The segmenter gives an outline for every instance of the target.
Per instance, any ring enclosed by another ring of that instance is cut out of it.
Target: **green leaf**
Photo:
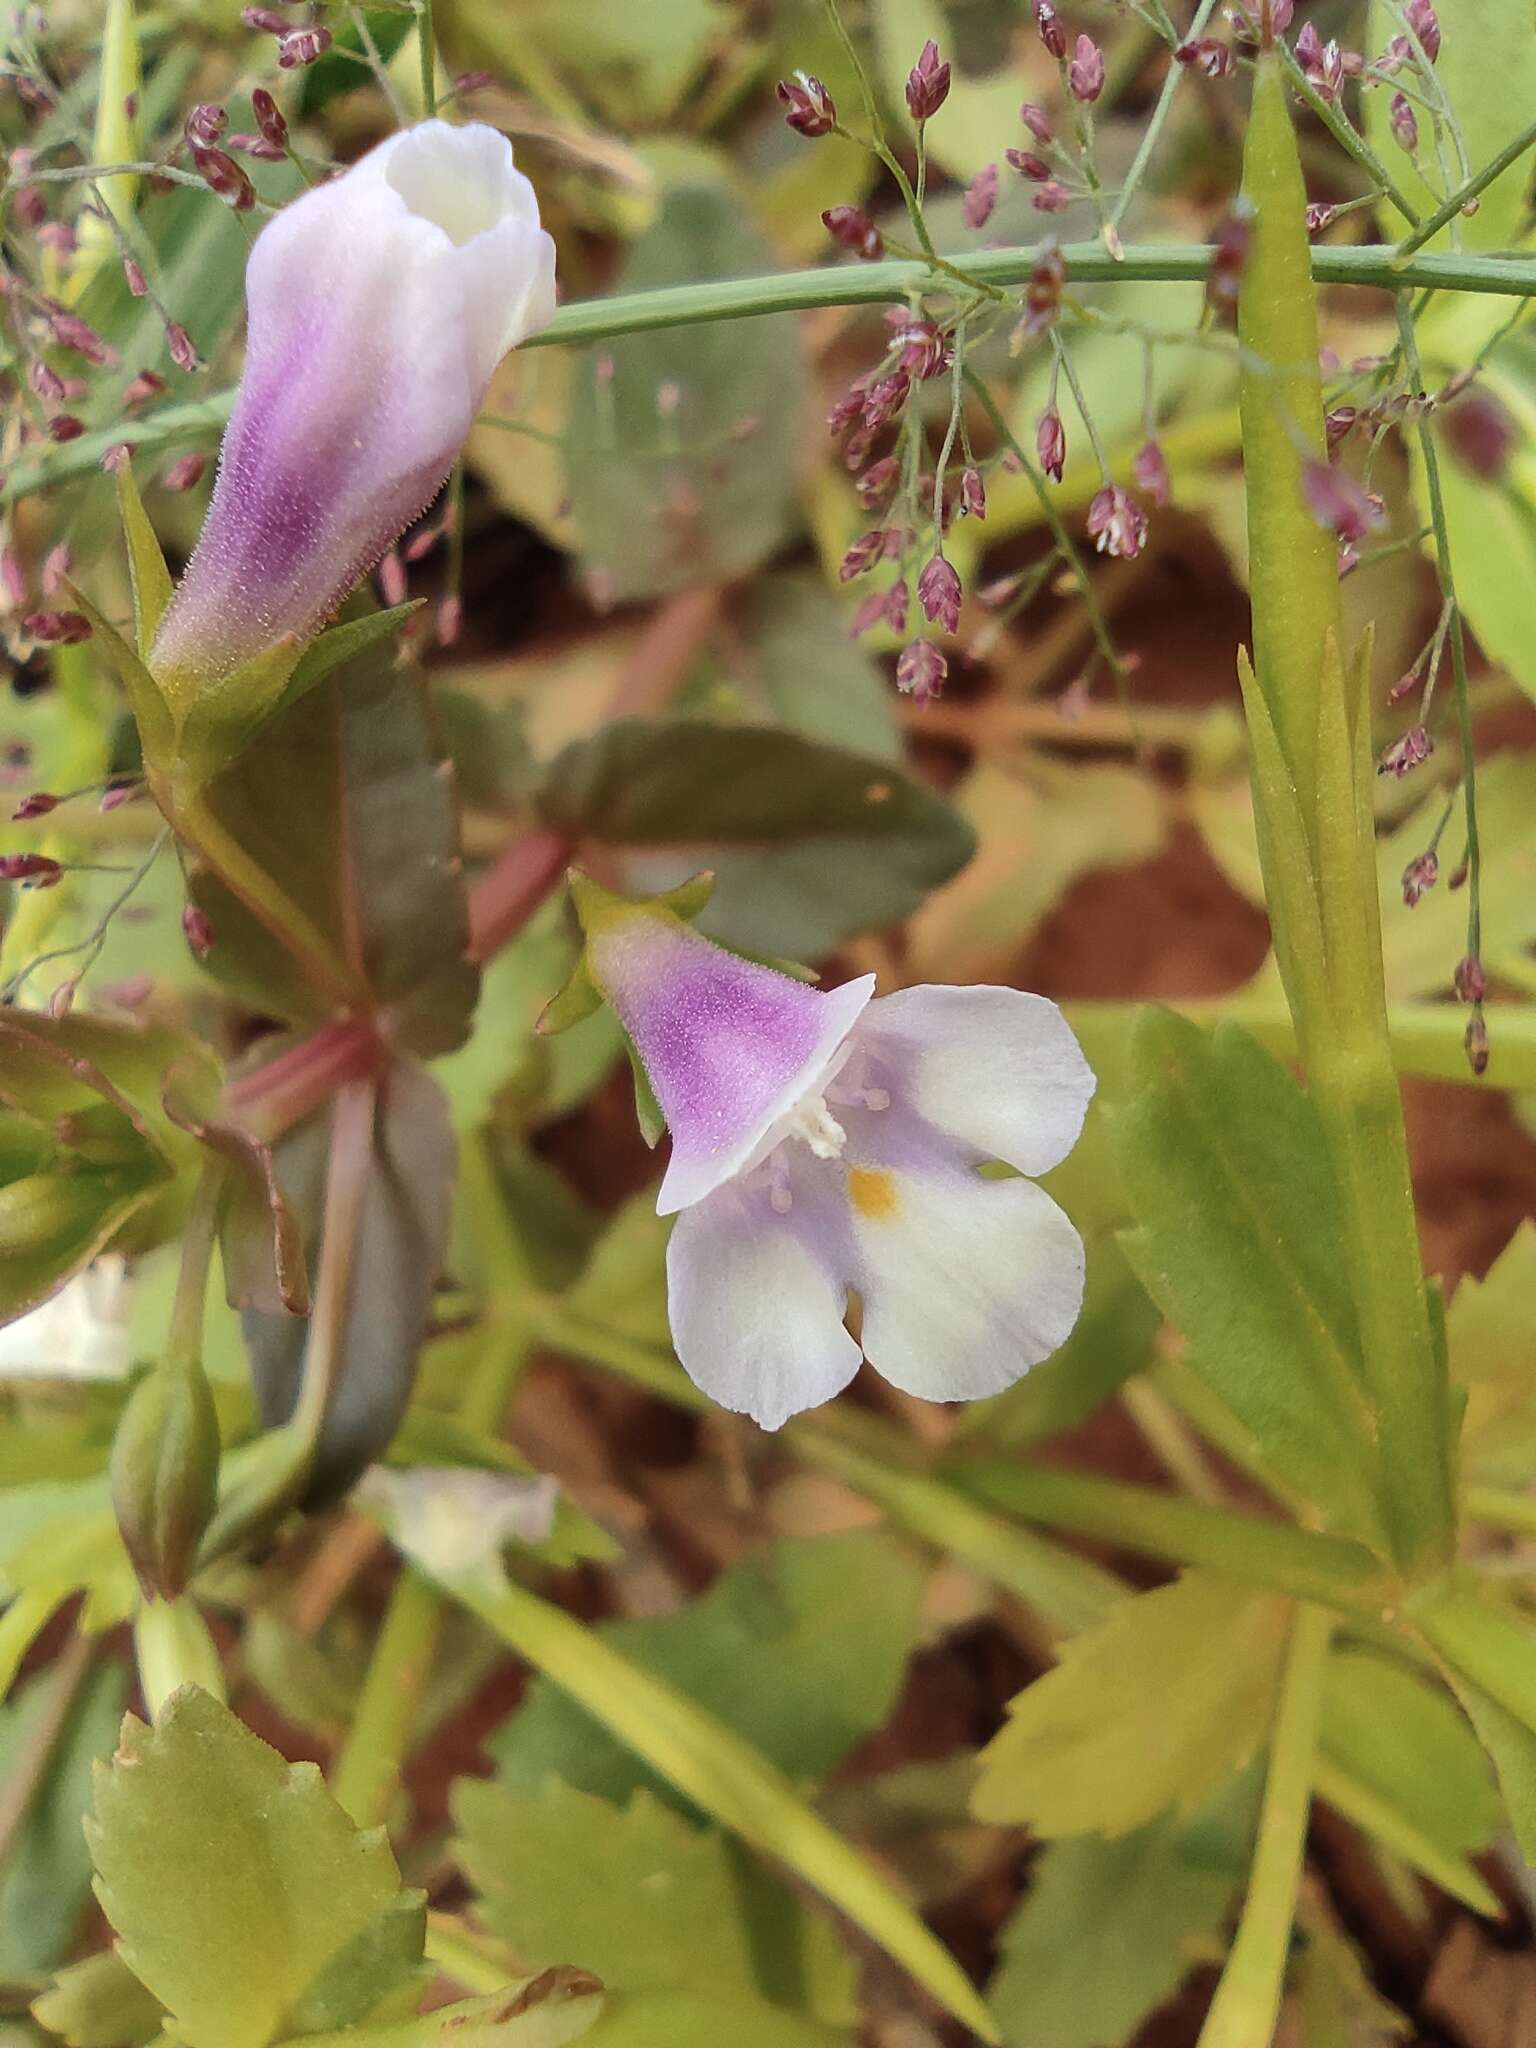
[[[1416,2031],[1409,2019],[1375,1990],[1360,1954],[1353,1944],[1319,1914],[1304,1914],[1298,1951],[1290,1974],[1290,1996],[1306,2048],[1386,2048],[1391,2041],[1411,2039]]]
[[[1029,1824],[1046,1836],[1098,1833],[1116,1837],[1139,1827],[1170,1808],[1191,1809],[1251,1757],[1267,1737],[1286,1644],[1289,1601],[1201,1571],[1188,1571],[1177,1581],[1119,1604],[1099,1626],[1062,1644],[1061,1662],[1010,1702],[1008,1722],[983,1751],[973,1809],[982,1820]]]
[[[605,2004],[601,1987],[583,1973],[557,1968],[486,1996],[469,1999],[401,2023],[349,2028],[337,2033],[303,2035],[304,2048],[564,2048],[567,2043],[586,2037]]]
[[[568,747],[550,765],[540,801],[541,818],[553,830],[615,850],[626,894],[658,894],[709,868],[717,875],[716,893],[699,921],[700,930],[755,953],[804,958],[828,951],[851,933],[900,919],[966,862],[975,844],[970,826],[939,796],[889,764],[818,745],[794,732],[763,728],[625,718]]]
[[[1331,1654],[1326,1672],[1319,1740],[1321,1754],[1398,1811],[1449,1856],[1476,1854],[1486,1848],[1501,1827],[1501,1809],[1485,1756],[1449,1697],[1414,1672],[1370,1650],[1342,1647]]]
[[[1536,101],[1536,41],[1526,0],[1459,0],[1441,15],[1443,34],[1434,69],[1440,87],[1454,109],[1471,170],[1478,170],[1529,124]],[[1532,164],[1528,154],[1483,190],[1475,213],[1458,218],[1425,246],[1431,249],[1449,246],[1485,251],[1514,248],[1528,222],[1527,204]],[[1389,91],[1367,91],[1361,97],[1366,133],[1399,188],[1423,216],[1437,211],[1446,193],[1431,186],[1414,158],[1402,148],[1392,131]],[[1367,49],[1384,49],[1400,28],[1400,19],[1380,0],[1373,0],[1365,33]],[[1449,146],[1443,147],[1448,177],[1453,188],[1465,176]],[[1433,144],[1425,160],[1434,161]]]
[[[1461,1465],[1464,1479],[1524,1489],[1536,1460],[1536,1221],[1524,1220],[1482,1280],[1467,1275],[1459,1282],[1446,1316],[1451,1379],[1465,1393],[1466,1405],[1461,1444]]]
[[[283,2030],[309,2035],[348,2025],[424,1974],[425,1899],[420,1892],[406,1892],[391,1900],[327,1961],[284,2017]]]
[[[187,1687],[174,1695],[154,1729],[129,1717],[114,1764],[98,1775],[95,1820],[87,1824],[100,1899],[130,1970],[163,2002],[190,2048],[266,2048],[289,2013],[400,1895],[400,1878],[382,1830],[359,1834],[330,1797],[311,1764],[291,1765],[204,1692]],[[348,2023],[362,2019],[395,1980],[399,1952],[391,1951],[378,1988],[354,1979]]]
[[[739,1835],[748,1846],[776,1859],[831,1901],[945,2007],[989,2042],[998,2038],[990,2017],[957,1962],[866,1860],[816,1815],[768,1758],[681,1692],[627,1659],[594,1631],[535,1595],[488,1570],[434,1571],[430,1560],[412,1551],[413,1561],[458,1601],[483,1620],[507,1646],[541,1670],[703,1811]]]
[[[752,1996],[758,1991],[749,1936],[738,1906],[730,1849],[720,1832],[699,1830],[642,1789],[622,1809],[550,1777],[536,1793],[464,1779],[455,1791],[456,1856],[478,1894],[477,1916],[529,1965],[564,1960],[592,1971],[613,1990],[686,1989],[713,1996]]]
[[[317,115],[334,99],[372,83],[368,63],[356,61],[364,48],[358,22],[366,24],[372,44],[382,62],[388,64],[415,26],[410,9],[361,9],[357,19],[337,23],[330,50],[300,72],[299,113],[309,119]]]
[[[1132,1035],[1132,1095],[1116,1122],[1122,1168],[1140,1227],[1123,1240],[1130,1262],[1165,1315],[1189,1340],[1189,1364],[1261,1443],[1278,1479],[1313,1502],[1340,1532],[1380,1537],[1374,1486],[1375,1458],[1363,1393],[1356,1321],[1341,1267],[1339,1203],[1315,1110],[1282,1066],[1237,1027],[1223,1024],[1208,1038],[1196,1025],[1165,1012],[1146,1011]]]
[[[631,335],[593,355],[576,380],[566,438],[568,490],[588,581],[607,603],[735,580],[756,568],[783,543],[791,528],[799,431],[806,387],[800,332],[794,320],[781,317]],[[737,198],[694,166],[691,176],[665,194],[657,221],[635,242],[615,286],[623,292],[772,270],[774,253],[748,224]]]
[[[137,1586],[111,1506],[106,1472],[88,1479],[66,1484],[38,1484],[14,1488],[6,1494],[0,1525],[0,1595],[26,1596],[44,1602],[43,1614],[78,1590],[87,1594],[79,1626],[92,1633],[126,1620],[138,1604]],[[0,1681],[13,1675],[0,1655]],[[22,1598],[17,1596],[12,1614],[23,1606]]]
[[[679,1689],[800,1782],[818,1782],[888,1716],[916,1639],[924,1573],[906,1548],[881,1531],[857,1531],[828,1537],[785,1541],[728,1569],[705,1594],[675,1616],[608,1623],[599,1630],[604,1642],[653,1676]],[[670,1788],[558,1687],[540,1679],[525,1705],[500,1727],[489,1746],[505,1786],[535,1791],[552,1772],[579,1789],[621,1801],[640,1785],[672,1797]]]
[[[306,1498],[315,1502],[337,1497],[388,1445],[409,1400],[447,1239],[456,1151],[446,1100],[427,1071],[401,1058],[383,1076],[373,1121],[374,1168],[367,1180],[358,1228],[343,1348],[345,1361],[316,1452]],[[297,1404],[308,1333],[304,1320],[250,1311],[242,1319],[263,1424],[270,1429],[287,1420]],[[321,1252],[320,1230],[329,1150],[330,1118],[319,1115],[288,1134],[276,1150],[277,1173],[304,1233],[308,1264],[314,1267]]]
[[[0,1877],[0,1979],[30,1976],[56,1967],[71,1950],[90,1888],[90,1865],[80,1825],[89,1800],[93,1763],[110,1755],[123,1709],[125,1677],[122,1665],[103,1659],[93,1668],[67,1714],[49,1768],[11,1844]],[[0,1707],[0,1782],[4,1782],[48,1708],[60,1674],[51,1668],[37,1674]]]
[[[1477,1683],[1455,1668],[1447,1669],[1447,1678],[1494,1766],[1508,1817],[1522,1856],[1528,1866],[1536,1865],[1536,1733]]]
[[[160,2038],[166,2015],[164,2005],[138,1981],[116,1950],[108,1949],[60,1971],[51,1988],[35,2001],[31,2011],[40,2024],[72,2048],[140,2048]]]
[[[449,1051],[467,1035],[478,979],[467,960],[468,920],[452,788],[445,779],[419,676],[376,641],[351,657],[264,728],[262,740],[208,785],[202,799],[215,825],[254,872],[246,882],[233,873],[221,844],[209,846],[211,867],[228,871],[233,888],[206,866],[193,874],[193,894],[212,924],[214,942],[207,966],[263,1013],[306,1025],[328,1018],[345,991],[352,1004],[388,1010],[392,1041],[425,1057]],[[282,934],[295,924],[288,907],[302,919],[332,985],[326,988],[284,951]]]
[[[1123,2048],[1153,2009],[1172,1996],[1194,1964],[1196,1944],[1214,1944],[1247,1866],[1256,1786],[1247,1775],[1186,1817],[1166,1816],[1112,1841],[1094,1837],[1048,1843],[1033,1862],[1024,1899],[998,1935],[1002,1958],[987,1994],[1010,2048]]]
[[[621,1329],[627,1338],[668,1351],[671,1341],[666,1302],[665,1253],[671,1222],[656,1215],[654,1191],[648,1190],[623,1204],[610,1221],[576,1283],[562,1299],[566,1311],[609,1329]]]
[[[896,699],[881,668],[861,643],[849,639],[844,611],[817,575],[802,573],[772,574],[759,578],[743,597],[738,639],[730,658],[697,699],[685,692],[678,704],[732,724],[759,716],[822,743],[900,766],[904,750],[895,714]]]

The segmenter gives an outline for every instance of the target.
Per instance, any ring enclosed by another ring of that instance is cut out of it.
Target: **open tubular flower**
[[[1010,988],[915,987],[872,1001],[873,975],[824,993],[710,943],[664,903],[626,904],[578,879],[576,893],[588,936],[586,970],[625,1028],[672,1136],[672,1155],[658,1196],[658,1213],[677,1215],[667,1259],[670,1322],[679,1359],[705,1393],[769,1428],[837,1394],[865,1358],[894,1385],[929,1400],[965,1400],[998,1392],[1061,1345],[1079,1316],[1084,1250],[1073,1223],[1031,1177],[985,1178],[978,1169],[999,1161],[1030,1177],[1054,1167],[1074,1145],[1096,1083],[1075,1037],[1054,1003]],[[850,1291],[861,1303],[861,1342],[843,1326]]]
[[[536,197],[503,136],[491,127],[427,121],[393,135],[338,178],[314,188],[280,213],[258,236],[247,267],[248,342],[244,375],[224,442],[208,522],[150,652],[154,672],[217,682],[285,638],[310,636],[438,492],[472,423],[495,365],[511,346],[548,323],[555,309],[554,244],[540,226]]]

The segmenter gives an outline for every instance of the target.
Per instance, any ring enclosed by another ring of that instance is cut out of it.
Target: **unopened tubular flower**
[[[216,682],[286,638],[309,637],[437,493],[469,430],[495,366],[508,349],[549,322],[554,310],[554,245],[539,223],[537,200],[503,136],[485,125],[454,127],[434,119],[394,135],[338,178],[312,189],[278,215],[258,237],[247,267],[248,352],[206,525],[150,653],[157,675]]]
[[[931,1401],[968,1400],[1000,1391],[1066,1340],[1081,1307],[1085,1255],[1076,1228],[1031,1178],[984,1179],[977,1169],[998,1159],[1031,1177],[1054,1167],[1076,1143],[1095,1080],[1060,1010],[1044,998],[1004,988],[915,987],[872,1002],[872,975],[824,993],[711,944],[662,903],[626,904],[577,879],[591,977],[624,1026],[671,1130],[673,1151],[656,1206],[677,1217],[667,1255],[669,1315],[678,1358],[706,1394],[769,1428],[836,1395],[865,1357],[892,1384]],[[861,1343],[843,1327],[850,1290],[862,1303]]]

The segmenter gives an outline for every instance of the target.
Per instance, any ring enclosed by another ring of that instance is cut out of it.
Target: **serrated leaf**
[[[173,1695],[156,1727],[126,1720],[118,1755],[98,1776],[95,1819],[87,1825],[100,1899],[130,1970],[166,2007],[189,2048],[267,2048],[289,2012],[321,1976],[400,1895],[399,1875],[382,1830],[360,1834],[329,1796],[313,1764],[291,1765],[208,1695],[190,1686]],[[361,2019],[378,1998],[359,1982],[349,2020]]]
[[[477,1916],[528,1966],[563,1960],[591,1970],[613,1990],[690,1989],[707,1995],[752,1996],[757,1989],[749,1936],[739,1910],[731,1909],[734,1881],[726,1837],[696,1828],[641,1788],[622,1809],[550,1777],[536,1793],[464,1779],[455,1794],[456,1855],[478,1894]],[[697,1930],[707,1926],[710,1938],[701,1944]]]
[[[652,1674],[679,1688],[802,1782],[824,1779],[858,1741],[882,1723],[892,1706],[916,1635],[924,1573],[904,1547],[881,1531],[857,1531],[823,1538],[784,1541],[727,1569],[708,1592],[676,1616],[608,1623],[599,1631],[606,1642]],[[672,1788],[599,1727],[567,1694],[541,1679],[522,1708],[500,1727],[488,1746],[508,1787],[534,1790],[552,1773],[583,1790],[622,1800],[640,1785],[674,1799]]]
[[[284,2017],[281,2031],[309,2035],[350,2024],[424,1974],[425,1896],[415,1891],[399,1894],[356,1932],[324,1965]]]
[[[596,842],[613,849],[627,894],[657,895],[707,868],[717,875],[716,894],[699,920],[700,930],[755,953],[805,958],[825,952],[855,931],[903,918],[968,859],[975,843],[971,828],[941,797],[889,764],[820,745],[796,733],[764,727],[626,719],[566,748],[550,765],[538,804],[545,824],[574,840]]]
[[[143,2048],[160,2037],[166,2015],[164,2006],[142,1985],[115,1950],[108,1949],[60,1971],[50,1989],[35,2000],[31,2009],[39,2024],[73,2048]]]
[[[1189,1810],[1250,1759],[1267,1737],[1285,1649],[1291,1602],[1203,1571],[1188,1571],[1177,1581],[1117,1605],[1100,1625],[1063,1643],[1060,1663],[1011,1701],[1008,1721],[983,1752],[972,1808],[982,1820],[1028,1824],[1046,1836],[1098,1833],[1113,1837],[1135,1830],[1171,1808]]]
[[[703,325],[624,337],[590,358],[576,378],[566,436],[567,489],[588,579],[606,601],[620,601],[743,577],[784,541],[792,519],[797,443],[805,383],[800,332],[793,319],[769,318],[736,325]],[[725,186],[700,175],[666,193],[658,219],[632,246],[616,287],[627,292],[772,269],[774,257]]]
[[[1149,2013],[1175,1992],[1195,1962],[1194,1944],[1216,1938],[1246,1869],[1256,1787],[1246,1775],[1189,1816],[1166,1816],[1113,1840],[1091,1837],[1047,1843],[1031,1865],[1025,1896],[998,1936],[1002,1956],[987,1995],[1012,2048],[1123,2048]]]
[[[1167,1318],[1188,1339],[1190,1365],[1261,1443],[1279,1481],[1303,1494],[1341,1532],[1379,1540],[1374,1444],[1362,1388],[1358,1333],[1339,1252],[1341,1225],[1337,1193],[1316,1111],[1286,1070],[1239,1027],[1220,1025],[1212,1036],[1167,1012],[1145,1011],[1133,1033],[1131,1095],[1115,1122],[1121,1166],[1140,1227],[1122,1240],[1130,1263]]]

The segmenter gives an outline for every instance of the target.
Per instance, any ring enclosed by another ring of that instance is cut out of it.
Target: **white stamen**
[[[802,1139],[816,1157],[829,1160],[841,1157],[846,1141],[846,1133],[827,1108],[825,1096],[818,1095],[799,1102],[784,1122],[784,1136]]]

